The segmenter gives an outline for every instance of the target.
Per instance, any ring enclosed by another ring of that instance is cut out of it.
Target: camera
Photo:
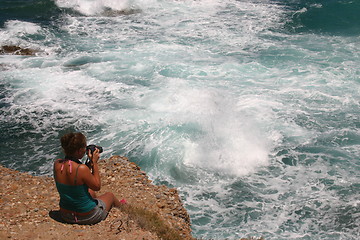
[[[93,145],[88,145],[86,148],[87,153],[90,149],[91,153],[92,153],[97,149],[95,148],[99,149],[99,153],[102,153],[103,152],[103,148],[101,146]]]
[[[99,149],[99,153],[102,153],[103,152],[103,148],[101,146],[93,145],[89,145],[86,147],[86,151],[87,153],[90,149],[92,155],[93,153],[96,149]],[[92,166],[92,162],[88,157],[86,161],[85,160],[85,165],[87,165],[91,170]]]

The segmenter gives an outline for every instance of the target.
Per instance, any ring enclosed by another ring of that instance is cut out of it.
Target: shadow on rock
[[[49,216],[54,220],[61,223],[67,223],[61,218],[60,214],[60,211],[58,210],[52,210],[49,212]]]

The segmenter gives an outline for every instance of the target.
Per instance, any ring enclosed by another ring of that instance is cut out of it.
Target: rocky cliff
[[[0,239],[127,239],[192,239],[189,216],[183,205],[176,189],[172,189],[165,186],[158,186],[153,184],[139,167],[124,157],[116,156],[99,161],[102,184],[102,188],[99,194],[109,191],[113,192],[119,199],[126,198],[127,204],[121,209],[113,208],[106,220],[91,226],[85,226],[62,223],[58,216],[59,198],[53,179],[49,177],[43,177],[34,176],[9,169],[0,166]]]

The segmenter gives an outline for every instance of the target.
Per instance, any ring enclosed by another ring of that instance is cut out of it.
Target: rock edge
[[[35,176],[6,168],[0,165],[1,176],[0,183],[0,239],[75,239],[122,239],[160,239],[154,232],[144,230],[130,216],[116,208],[112,209],[107,219],[95,225],[89,226],[67,224],[56,221],[56,213],[59,208],[59,196],[52,177]],[[171,228],[176,230],[185,239],[192,239],[189,216],[181,201],[177,189],[154,185],[140,168],[125,157],[113,156],[113,157],[99,161],[99,165],[102,182],[102,188],[99,194],[111,191],[120,199],[125,198],[128,204],[154,212]]]

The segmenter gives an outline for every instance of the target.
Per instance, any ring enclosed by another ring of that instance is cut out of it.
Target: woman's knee
[[[111,192],[107,192],[105,193],[109,198],[114,199],[115,197],[115,195]]]
[[[102,200],[105,204],[108,212],[114,205],[114,194],[110,192],[107,192],[98,197],[98,199]]]

